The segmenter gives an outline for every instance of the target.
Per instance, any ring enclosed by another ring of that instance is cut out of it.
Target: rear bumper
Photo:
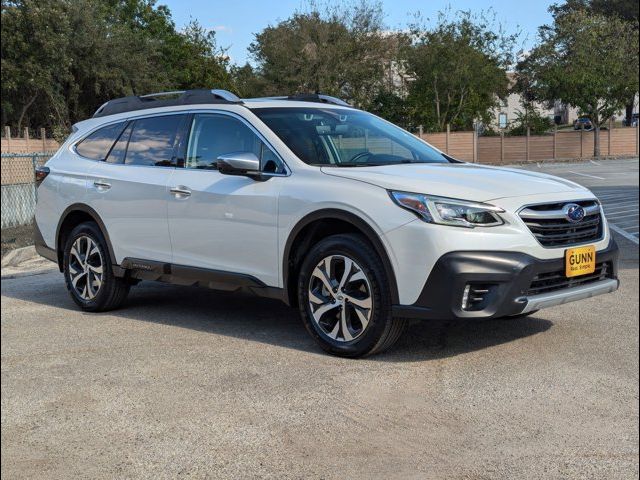
[[[54,262],[58,263],[58,257],[57,252],[53,249],[47,246],[42,234],[36,222],[34,228],[34,244],[36,252],[41,256],[45,258]]]
[[[429,319],[474,318],[491,318],[511,316],[615,291],[619,284],[617,277],[618,247],[612,238],[607,248],[596,252],[596,262],[600,265],[607,265],[601,275],[558,280],[562,283],[557,289],[543,282],[541,287],[533,288],[540,279],[549,278],[555,273],[564,271],[564,258],[549,260],[541,260],[523,253],[509,252],[452,252],[444,255],[437,261],[428,278],[417,301],[411,305],[397,305],[393,307],[394,316]],[[480,300],[470,306],[469,301],[465,302],[470,296]],[[475,297],[474,291],[484,292]]]

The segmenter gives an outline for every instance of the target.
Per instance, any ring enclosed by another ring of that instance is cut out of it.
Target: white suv
[[[310,95],[242,100],[222,90],[198,90],[112,100],[101,107],[91,119],[78,123],[68,140],[37,174],[38,189],[36,245],[40,254],[58,263],[73,300],[85,311],[103,311],[121,306],[131,286],[145,279],[231,291],[241,290],[278,299],[298,308],[305,326],[323,349],[338,355],[353,357],[376,353],[392,345],[402,333],[407,318],[429,319],[515,317],[547,307],[617,290],[617,250],[596,197],[582,186],[550,175],[459,162],[402,129],[329,96]]]

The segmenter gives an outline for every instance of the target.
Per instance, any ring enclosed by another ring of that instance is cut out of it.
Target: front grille
[[[520,212],[520,216],[531,232],[542,246],[549,248],[565,247],[588,242],[600,240],[603,232],[600,206],[596,200],[583,201],[537,205],[527,207]],[[567,205],[573,203],[580,205],[585,211],[585,216],[581,221],[574,223],[568,220],[564,209]]]
[[[596,268],[594,273],[577,277],[565,277],[565,269],[556,271],[541,273],[534,277],[527,292],[527,296],[537,295],[555,291],[584,285],[613,277],[613,270],[611,262],[601,262],[596,264]]]

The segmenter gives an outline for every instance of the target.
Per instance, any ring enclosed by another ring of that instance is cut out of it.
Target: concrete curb
[[[38,256],[34,246],[28,246],[26,247],[20,248],[13,250],[9,252],[2,258],[1,263],[1,268],[12,267],[16,267],[25,262],[36,259]]]
[[[53,267],[46,269],[42,269],[31,271],[27,271],[14,273],[10,273],[6,275],[1,275],[0,280],[10,280],[15,279],[52,273],[56,273],[59,271],[55,267],[51,266]]]
[[[56,264],[46,259],[39,256],[36,251],[34,246],[28,246],[10,251],[2,258],[1,265],[2,270],[1,275],[2,280],[17,278],[53,272],[57,271]]]

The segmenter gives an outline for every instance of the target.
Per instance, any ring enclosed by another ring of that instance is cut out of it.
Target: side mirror
[[[260,169],[260,161],[256,155],[252,152],[235,152],[223,155],[222,155],[217,158],[217,167],[219,172],[227,175],[246,176],[258,180],[262,180],[262,173]]]

